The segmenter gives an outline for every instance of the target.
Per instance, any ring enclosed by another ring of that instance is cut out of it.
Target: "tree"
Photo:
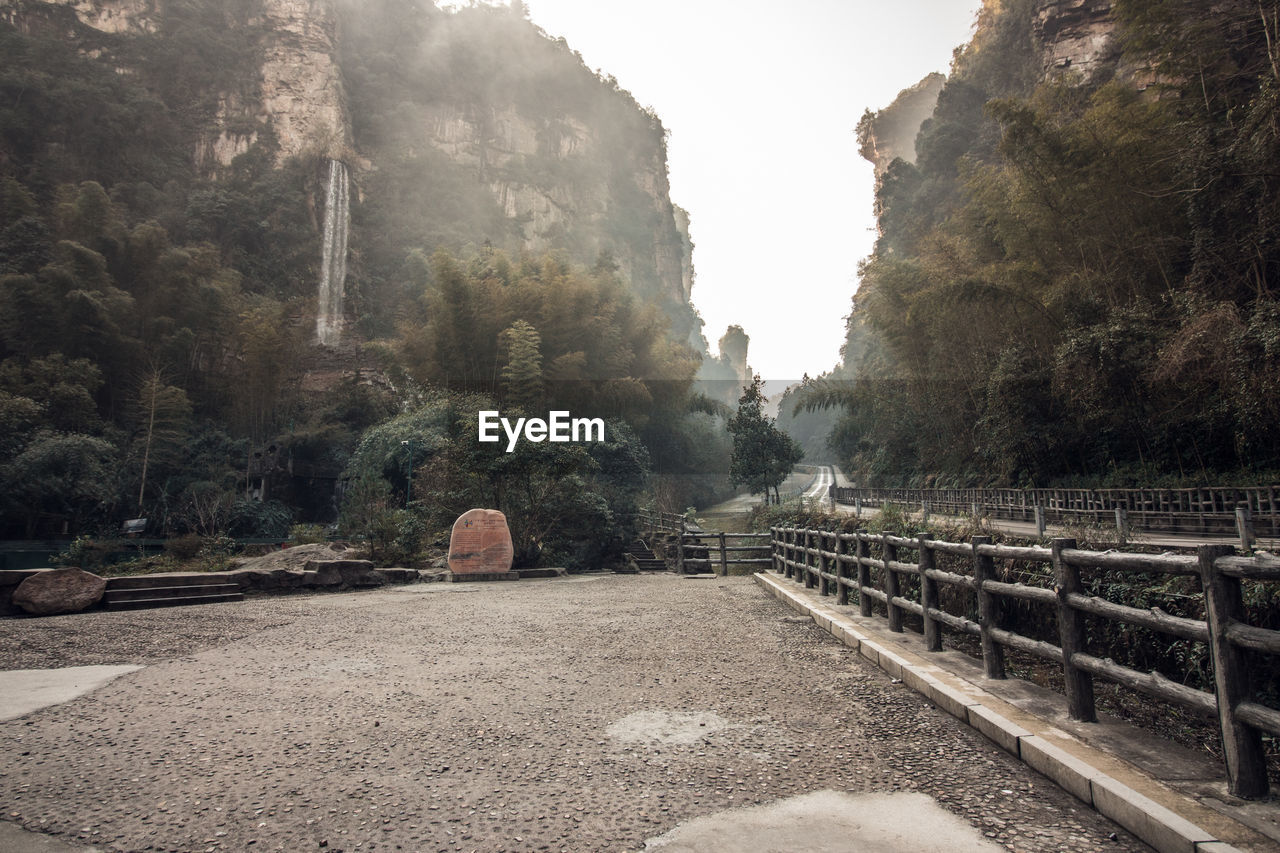
[[[140,381],[134,403],[138,434],[135,440],[141,445],[140,482],[138,493],[138,513],[142,515],[149,467],[157,464],[172,467],[180,458],[189,438],[192,409],[189,399],[183,390],[166,383],[160,369],[153,366]]]
[[[543,399],[541,339],[536,327],[524,320],[518,320],[500,335],[507,354],[506,363],[501,370],[505,394],[505,403],[532,413]]]
[[[778,488],[794,467],[804,456],[804,452],[792,438],[777,428],[773,421],[764,414],[763,408],[767,400],[762,393],[763,380],[757,374],[750,385],[744,386],[737,412],[729,421],[727,427],[733,438],[733,450],[730,469],[730,479],[736,485],[745,484],[753,494],[764,492],[767,501],[769,489],[773,488],[775,500],[781,502]]]
[[[34,538],[40,516],[61,519],[69,530],[76,530],[92,514],[102,519],[116,493],[115,481],[119,466],[116,448],[101,438],[80,434],[44,431],[37,434],[21,453],[9,463],[0,467],[0,481],[6,486],[2,489],[7,512],[26,517],[25,538]]]

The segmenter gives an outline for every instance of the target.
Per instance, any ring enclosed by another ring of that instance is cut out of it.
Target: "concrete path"
[[[0,721],[13,719],[44,707],[69,701],[106,684],[118,677],[142,668],[136,665],[115,666],[86,666],[39,670],[17,670],[0,672]]]
[[[941,849],[979,851],[991,844],[1019,851],[1125,851],[1146,849],[1139,841],[768,596],[749,578],[684,579],[671,575],[604,575],[502,584],[428,584],[369,592],[251,599],[239,604],[0,621],[0,669],[38,669],[80,664],[145,665],[143,669],[77,698],[0,724],[0,818],[80,846],[110,850],[611,851],[707,849],[706,828],[774,845],[736,849],[921,850],[910,834],[928,819]]]
[[[780,492],[787,493],[803,489],[802,498],[807,501],[826,499],[830,484],[835,480],[830,466],[819,466],[816,477],[812,470],[796,470],[780,485]],[[729,500],[700,511],[698,515],[719,516],[748,513],[754,508],[763,504],[763,497],[758,494],[740,494]]]

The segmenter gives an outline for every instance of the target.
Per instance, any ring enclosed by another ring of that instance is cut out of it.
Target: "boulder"
[[[79,612],[96,604],[102,599],[107,583],[106,579],[77,568],[66,568],[41,572],[25,579],[13,593],[13,602],[27,612],[36,615],[48,615]]]
[[[386,582],[385,577],[374,568],[374,564],[367,560],[345,560],[313,560],[306,563],[306,573],[314,572],[314,585],[334,587],[347,586],[380,586]]]

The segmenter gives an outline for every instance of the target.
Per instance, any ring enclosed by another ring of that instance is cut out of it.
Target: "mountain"
[[[144,138],[130,144],[118,137],[126,128],[101,126],[94,116],[116,105],[93,104],[87,116],[71,116],[71,103],[53,111],[52,126],[0,144],[7,173],[31,176],[38,183],[95,180],[111,192],[122,179],[162,187],[172,179],[189,188],[224,184],[255,157],[298,172],[292,186],[301,209],[285,213],[311,228],[294,239],[309,243],[306,262],[264,286],[300,297],[320,276],[322,231],[329,160],[343,162],[350,179],[350,257],[344,315],[367,333],[386,332],[393,318],[391,283],[408,250],[489,245],[514,252],[563,250],[572,262],[587,264],[610,255],[636,294],[665,308],[681,338],[690,338],[698,325],[690,304],[692,267],[687,215],[669,200],[664,129],[657,116],[640,106],[610,78],[601,80],[563,41],[548,38],[517,9],[479,5],[448,13],[423,0],[235,0],[219,3],[193,0],[3,0],[0,9],[11,51],[52,50],[116,101],[140,105],[133,117]],[[16,125],[34,117],[28,105],[11,118]],[[90,138],[68,141],[59,137],[83,133]],[[62,69],[29,68],[52,76]]]
[[[1207,5],[1185,0],[988,0],[944,82],[929,77],[880,112],[868,112],[858,128],[862,154],[876,167],[879,241],[861,271],[839,369],[806,389],[809,405],[839,405],[846,414],[831,436],[849,475],[871,485],[1189,485],[1267,479],[1280,467],[1280,348],[1280,248],[1280,192],[1274,179],[1280,136],[1275,123],[1280,63],[1273,31],[1280,5],[1232,0]]]
[[[166,531],[279,531],[282,519],[333,520],[338,479],[362,433],[439,389],[462,385],[498,400],[514,392],[509,376],[541,373],[539,386],[626,418],[663,464],[684,465],[686,394],[706,345],[695,309],[689,215],[670,202],[663,123],[616,83],[588,69],[579,55],[528,20],[523,6],[474,5],[450,11],[416,0],[0,0],[0,313],[1,535],[68,533],[148,513]]]

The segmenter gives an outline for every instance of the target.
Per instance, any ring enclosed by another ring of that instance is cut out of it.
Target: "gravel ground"
[[[1023,851],[1146,850],[1140,842],[807,623],[800,622],[746,578],[682,579],[671,575],[595,576],[495,584],[430,584],[360,593],[259,598],[236,604],[0,621],[0,670],[125,662],[149,665],[81,699],[0,724],[0,817],[108,850],[631,851],[690,818],[826,789],[848,792],[922,791],[1008,849]]]

